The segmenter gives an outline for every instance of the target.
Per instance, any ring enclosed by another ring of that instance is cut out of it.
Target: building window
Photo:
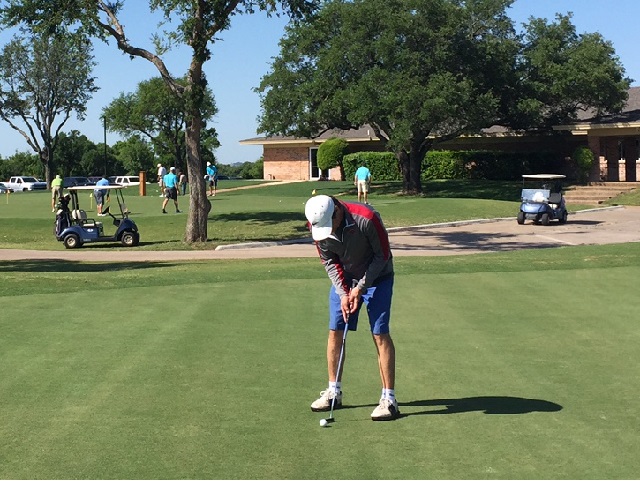
[[[309,152],[310,162],[310,179],[315,180],[321,179],[329,180],[329,170],[321,170],[318,168],[317,159],[318,148],[310,148]]]

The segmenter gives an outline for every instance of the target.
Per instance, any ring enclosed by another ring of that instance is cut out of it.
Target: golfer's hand
[[[359,288],[355,287],[349,292],[348,296],[348,302],[350,313],[356,312],[360,304],[361,300],[361,292]]]
[[[348,320],[349,316],[351,312],[350,308],[350,304],[349,295],[347,294],[341,298],[341,309],[343,317],[343,319]]]

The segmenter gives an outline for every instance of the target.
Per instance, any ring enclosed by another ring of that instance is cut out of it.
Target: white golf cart
[[[558,220],[560,224],[566,223],[568,214],[565,203],[562,187],[562,181],[567,176],[559,174],[529,174],[523,176],[523,187],[521,195],[521,201],[520,210],[517,217],[517,221],[520,225],[524,224],[526,219],[533,220],[535,224],[549,225],[551,220]],[[538,188],[525,188],[534,182],[538,184]]]

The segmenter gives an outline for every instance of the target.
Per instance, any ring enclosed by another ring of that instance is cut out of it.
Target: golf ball
[[[326,419],[321,419],[320,422],[320,426],[323,427],[327,426],[327,424],[328,424]]]

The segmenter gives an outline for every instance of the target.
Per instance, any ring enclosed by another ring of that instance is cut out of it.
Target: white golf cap
[[[160,164],[159,162],[157,165],[158,168],[162,166],[161,162]]]
[[[320,241],[325,239],[331,235],[333,227],[333,215],[335,206],[332,198],[325,195],[319,195],[310,198],[306,203],[305,208],[305,215],[312,227],[312,238],[316,241]]]
[[[207,162],[207,166],[211,166],[211,162]]]
[[[170,171],[175,171],[176,169],[176,168],[172,166],[171,168],[170,166]]]

